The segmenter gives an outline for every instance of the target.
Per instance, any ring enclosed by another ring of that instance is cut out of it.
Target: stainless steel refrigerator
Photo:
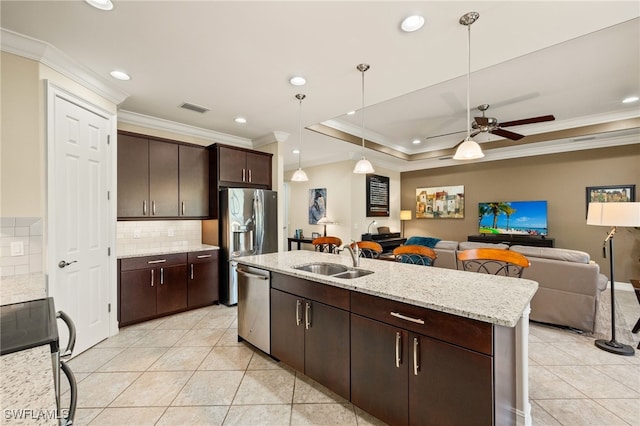
[[[268,190],[245,188],[223,188],[220,193],[220,237],[222,260],[221,266],[220,301],[229,306],[237,304],[238,300],[238,283],[235,259],[241,256],[278,252],[277,199],[277,192]]]

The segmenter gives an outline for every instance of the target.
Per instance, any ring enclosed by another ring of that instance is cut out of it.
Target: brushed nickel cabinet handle
[[[242,172],[242,181],[245,182],[246,171],[243,167]]]
[[[155,215],[156,213],[156,209],[155,200],[153,200],[152,203],[152,215]]]
[[[306,302],[305,315],[305,328],[308,330],[311,326],[311,304],[308,302]]]
[[[414,337],[413,342],[413,359],[414,375],[417,376],[420,368],[419,365],[420,364],[419,357],[419,343],[418,338]]]
[[[402,353],[401,355],[401,333],[396,331],[395,347],[396,367],[399,368],[400,366]]]
[[[424,324],[425,323],[423,319],[409,317],[396,312],[390,312],[390,315],[400,319],[416,323],[420,324]]]
[[[146,200],[143,200],[143,216],[146,216],[147,214],[147,205]]]
[[[148,264],[155,264],[162,263],[166,262],[166,259],[161,259],[157,260],[154,260],[148,261]]]
[[[198,254],[197,259],[209,258],[213,256],[210,254],[206,254],[208,255],[199,255]]]
[[[160,268],[160,283],[161,285],[164,284],[164,268]]]
[[[252,171],[250,168],[248,171],[249,182],[252,182]]]
[[[185,205],[184,200],[181,204],[181,215],[183,215],[184,217],[185,213]]]
[[[151,269],[151,287],[155,286],[154,285],[154,271],[155,270]]]
[[[191,263],[190,268],[190,279],[193,280],[194,278],[194,265],[195,264]]]
[[[299,326],[301,323],[301,315],[300,310],[302,305],[302,301],[299,299],[297,300],[296,301],[296,326]]]

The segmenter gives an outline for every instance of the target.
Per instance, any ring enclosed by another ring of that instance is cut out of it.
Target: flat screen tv
[[[548,236],[547,211],[547,200],[538,200],[536,201],[519,201],[479,203],[479,232],[486,234],[507,234],[540,236]]]

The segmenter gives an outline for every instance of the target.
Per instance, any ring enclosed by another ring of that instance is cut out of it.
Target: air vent
[[[186,102],[185,102],[180,105],[181,108],[189,110],[203,114],[204,113],[211,110],[209,108],[198,105]]]

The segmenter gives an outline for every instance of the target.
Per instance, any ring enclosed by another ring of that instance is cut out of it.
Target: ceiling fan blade
[[[523,135],[498,128],[490,132],[496,135],[513,140],[517,140],[521,139],[525,136]]]
[[[485,126],[489,125],[489,118],[487,117],[474,117],[475,122],[480,126]]]
[[[500,127],[506,127],[522,125],[543,122],[556,120],[553,115],[546,115],[544,116],[534,117],[530,118],[500,123]]]

